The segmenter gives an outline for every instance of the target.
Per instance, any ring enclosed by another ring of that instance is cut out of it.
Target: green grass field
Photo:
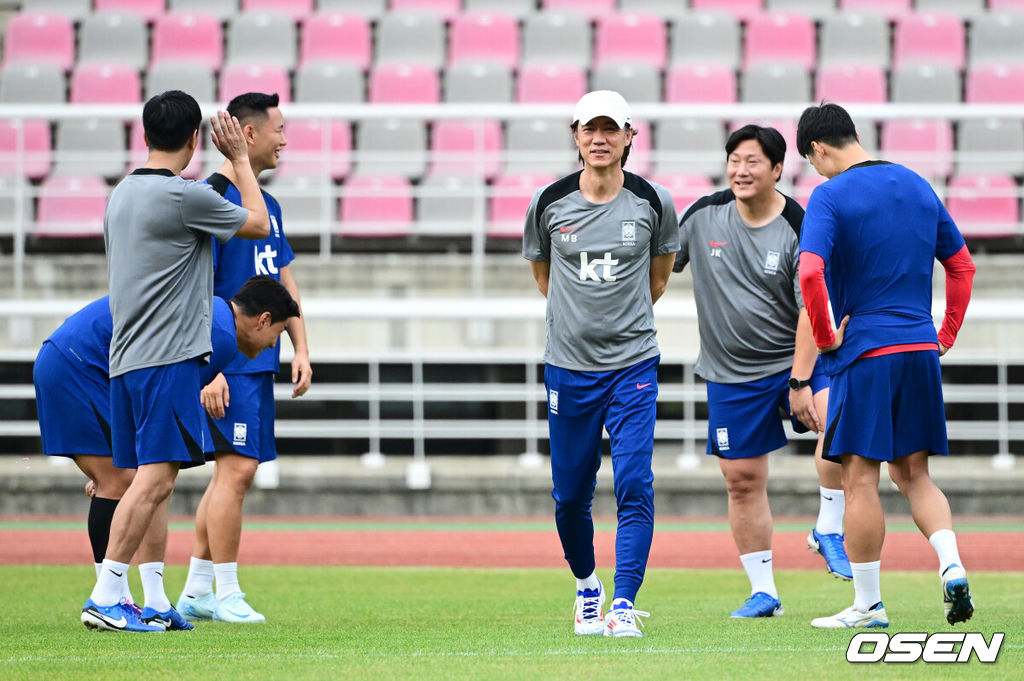
[[[567,570],[529,570],[311,567],[243,567],[241,578],[253,604],[268,616],[268,624],[243,626],[204,622],[192,632],[134,635],[87,631],[79,622],[79,610],[94,582],[91,567],[1,566],[3,608],[0,612],[0,677],[6,681],[36,680],[244,680],[367,679],[374,681],[448,679],[551,679],[644,681],[650,679],[958,679],[1024,679],[1024,618],[1021,607],[1024,573],[970,573],[977,613],[962,631],[1007,634],[997,663],[852,665],[844,659],[851,631],[819,631],[808,626],[811,618],[835,612],[851,603],[852,587],[818,572],[783,571],[776,576],[786,613],[781,619],[731,620],[727,616],[746,596],[747,582],[741,571],[650,570],[637,606],[652,611],[642,640],[573,636],[571,624],[572,582]],[[935,573],[883,573],[882,586],[892,625],[888,631],[951,631],[944,619]],[[168,567],[168,593],[174,601],[184,580],[184,567]],[[612,576],[602,570],[601,577],[610,585]],[[134,568],[134,592],[141,597]]]

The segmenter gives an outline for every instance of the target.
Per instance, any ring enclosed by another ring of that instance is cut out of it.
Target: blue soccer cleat
[[[81,621],[87,628],[95,630],[123,631],[140,633],[147,632],[164,632],[164,627],[145,623],[139,617],[137,610],[123,601],[111,606],[99,606],[89,598],[82,610]]]
[[[944,605],[947,622],[951,625],[969,620],[974,612],[974,607],[970,592],[965,570],[959,564],[951,564],[942,574]]]
[[[821,534],[814,528],[807,538],[808,548],[815,553],[822,555],[825,559],[827,571],[837,578],[848,581],[852,580],[852,570],[844,546],[844,535],[839,533]]]
[[[199,596],[193,596],[182,593],[176,605],[176,610],[186,619],[191,621],[202,620],[212,620],[214,612],[217,606],[217,601],[215,596],[212,592],[207,594]]]
[[[186,631],[194,629],[194,625],[186,619],[172,606],[166,611],[160,613],[153,608],[147,606],[142,611],[141,619],[144,623],[162,627],[167,631]]]
[[[744,605],[730,614],[731,618],[745,618],[768,617],[779,616],[783,615],[783,609],[780,600],[771,596],[764,592],[756,592],[746,600]]]

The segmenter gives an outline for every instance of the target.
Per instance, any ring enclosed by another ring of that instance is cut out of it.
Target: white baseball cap
[[[631,114],[629,105],[619,92],[608,90],[598,90],[589,92],[582,96],[575,105],[573,123],[578,123],[586,124],[596,118],[604,116],[611,118],[621,129],[631,122]]]

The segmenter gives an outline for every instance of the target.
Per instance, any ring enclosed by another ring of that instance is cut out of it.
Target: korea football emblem
[[[636,222],[632,220],[621,222],[621,232],[623,245],[635,245],[636,237]]]

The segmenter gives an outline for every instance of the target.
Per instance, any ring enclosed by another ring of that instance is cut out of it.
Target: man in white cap
[[[615,91],[591,91],[577,102],[571,129],[584,168],[538,190],[527,213],[522,250],[541,291],[547,298],[547,342],[544,356],[556,524],[566,559],[577,581],[574,633],[640,637],[639,612],[632,607],[642,582],[653,535],[653,476],[651,468],[660,354],[653,317],[653,304],[664,293],[679,245],[675,208],[667,190],[623,169],[634,133],[628,103]],[[606,617],[602,611],[607,594],[596,574],[591,507],[602,450],[602,428],[609,434],[618,515],[614,599]]]

